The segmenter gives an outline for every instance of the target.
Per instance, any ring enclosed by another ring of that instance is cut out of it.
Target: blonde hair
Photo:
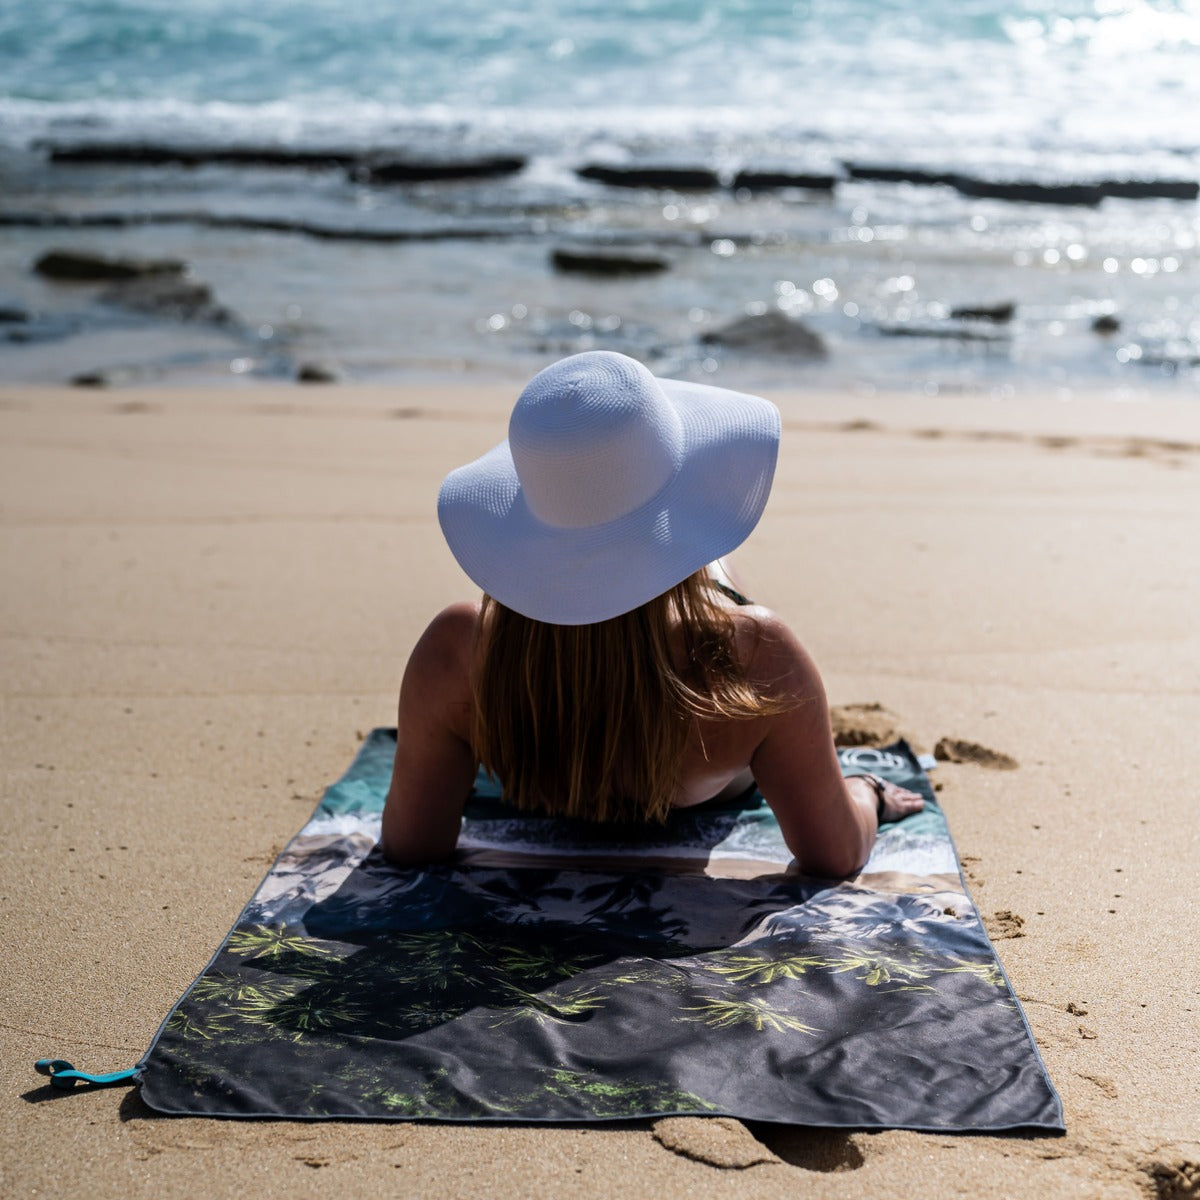
[[[750,683],[735,653],[733,620],[717,598],[707,571],[701,571],[631,612],[594,624],[572,626],[551,624],[524,617],[485,595],[480,620],[474,686],[473,746],[482,767],[503,783],[505,799],[520,809],[600,822],[665,821],[677,790],[681,765],[695,721],[706,719],[747,720],[791,708],[792,700],[766,696]],[[682,644],[682,668],[675,665]]]

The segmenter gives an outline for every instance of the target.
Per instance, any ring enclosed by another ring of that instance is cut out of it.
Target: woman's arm
[[[765,735],[750,760],[753,775],[779,822],[786,843],[805,873],[840,878],[857,872],[866,863],[877,834],[877,795],[868,781],[844,780],[838,762],[823,683],[818,668],[783,621],[771,612],[759,624],[760,635],[748,669],[753,682],[769,695],[786,696],[799,702],[795,707],[767,719]],[[886,816],[896,818],[924,807],[921,796],[888,784],[884,799]]]
[[[396,757],[382,820],[381,846],[386,859],[400,866],[417,865],[448,856],[454,849],[459,833],[463,808],[474,781],[477,764],[469,744],[471,704],[470,666],[479,606],[465,603],[446,608],[433,621],[414,647],[405,670],[399,696]]]

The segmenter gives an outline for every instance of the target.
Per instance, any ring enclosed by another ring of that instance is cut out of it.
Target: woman
[[[485,593],[482,602],[451,605],[433,620],[410,655],[400,693],[396,760],[382,823],[382,851],[397,865],[419,864],[452,853],[479,762],[504,783],[506,799],[521,808],[594,820],[661,821],[669,810],[732,796],[756,783],[777,816],[785,841],[806,874],[851,875],[867,861],[880,821],[898,819],[923,807],[922,797],[869,775],[843,780],[835,752],[824,689],[816,666],[781,619],[735,592],[718,561],[744,541],[761,516],[773,477],[780,433],[780,414],[767,400],[705,385],[655,378],[641,363],[599,350],[567,358],[539,372],[517,400],[505,443],[446,477],[439,498],[439,516],[446,541],[465,572]]]

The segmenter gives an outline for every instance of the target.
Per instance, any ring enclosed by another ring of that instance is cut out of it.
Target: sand
[[[443,473],[499,438],[510,391],[481,384],[450,388],[88,392],[0,387],[0,534],[5,838],[0,853],[0,1113],[0,1194],[115,1196],[676,1196],[1197,1196],[1200,1177],[1200,951],[1196,930],[1200,787],[1187,759],[1200,728],[1200,408],[1179,404],[779,396],[787,427],[774,498],[739,563],[748,588],[790,619],[822,667],[833,702],[868,706],[929,751],[940,741],[961,751],[935,772],[972,888],[1066,1106],[1065,1138],[838,1133],[686,1119],[594,1129],[221,1122],[156,1118],[126,1089],[52,1096],[31,1062],[50,1054],[99,1070],[133,1065],[327,783],[341,773],[367,728],[391,722],[405,654],[433,611],[470,590],[437,534],[432,497]],[[1016,761],[1006,770],[975,747]]]

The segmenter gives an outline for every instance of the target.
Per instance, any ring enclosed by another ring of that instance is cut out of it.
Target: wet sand
[[[282,388],[106,393],[0,387],[0,501],[4,806],[8,827],[0,852],[0,1074],[5,1135],[0,1184],[5,1195],[186,1196],[464,1196],[957,1196],[977,1193],[1071,1197],[1195,1196],[1200,1168],[1200,1096],[1194,1077],[1200,1014],[1195,898],[1200,859],[1200,789],[1186,759],[1199,727],[1200,409],[1163,400],[1141,405],[782,395],[786,437],[772,502],[739,562],[748,589],[786,615],[821,665],[834,703],[881,706],[919,748],[957,751],[935,774],[971,887],[1063,1099],[1069,1133],[1061,1139],[826,1132],[688,1119],[595,1128],[249,1123],[157,1118],[125,1089],[52,1097],[31,1062],[53,1055],[99,1071],[132,1065],[366,730],[391,721],[405,654],[432,612],[470,590],[437,533],[432,501],[441,475],[501,436],[512,390],[499,387],[307,390]],[[975,746],[1016,760],[1004,770]]]

